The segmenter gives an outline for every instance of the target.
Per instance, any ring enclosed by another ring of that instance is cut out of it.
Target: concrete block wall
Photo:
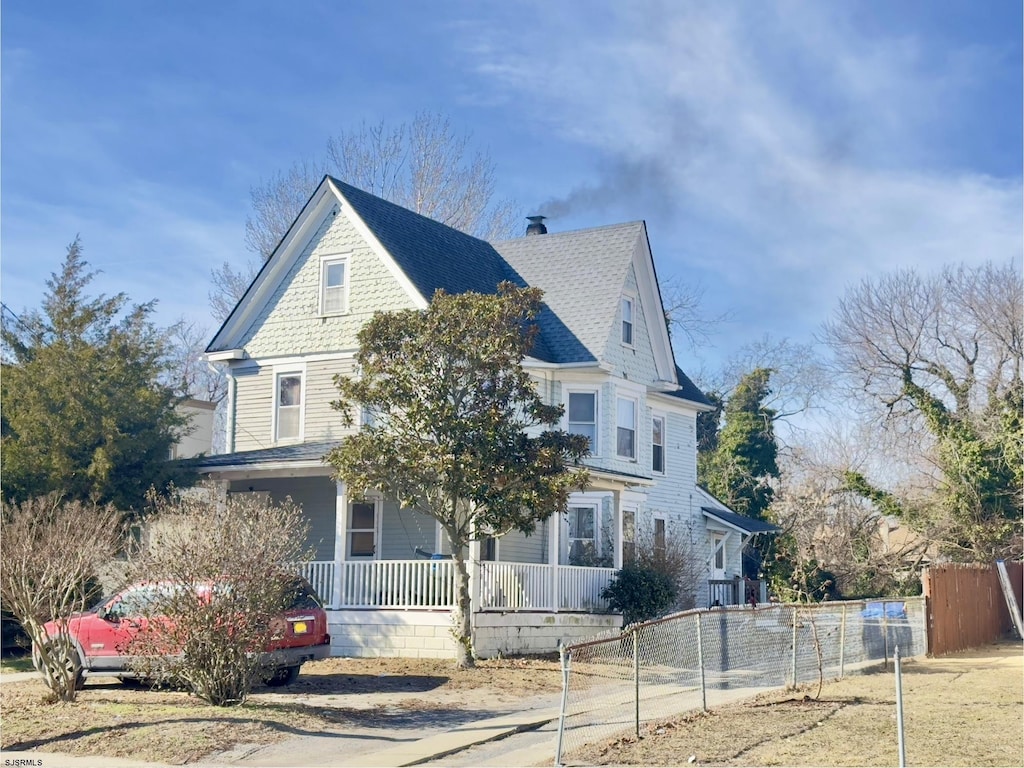
[[[444,611],[334,611],[327,611],[332,643],[332,655],[346,657],[454,658],[456,647],[451,631],[451,614]],[[487,612],[475,614],[476,634],[475,649],[478,656],[489,659],[498,655],[529,654],[557,652],[560,643],[569,644],[621,627],[621,617],[616,615],[570,613],[558,614],[538,612],[496,613]]]
[[[451,631],[451,614],[446,611],[332,611],[327,611],[332,655],[346,657],[454,658],[456,646]]]
[[[520,612],[504,613],[476,613],[475,651],[480,657],[489,658],[499,655],[543,653],[557,652],[559,644],[569,644],[587,639],[597,634],[620,628],[622,620],[618,615],[575,613],[539,613]]]

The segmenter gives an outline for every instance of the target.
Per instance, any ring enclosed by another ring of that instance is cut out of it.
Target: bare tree
[[[929,455],[940,480],[929,514],[918,522],[934,529],[933,537],[941,538],[949,555],[968,558],[1012,555],[1022,547],[1019,517],[1024,470],[1021,453],[1024,394],[1022,379],[1024,316],[1021,300],[1023,285],[1019,265],[1011,262],[1001,266],[989,263],[977,267],[949,266],[927,276],[907,269],[864,281],[849,290],[823,332],[834,352],[840,372],[847,377],[853,392],[862,394],[883,409],[885,423],[904,422],[906,430],[925,434],[933,445]],[[876,502],[894,498],[861,473],[848,476],[849,484]]]
[[[67,628],[74,614],[89,607],[90,599],[98,598],[88,586],[95,581],[97,572],[117,551],[121,542],[121,514],[111,506],[99,506],[76,501],[65,501],[55,495],[30,499],[21,503],[2,503],[3,535],[0,539],[0,592],[4,605],[22,624],[32,643],[34,663],[55,699],[72,702],[82,681],[82,660]],[[48,633],[46,623],[53,622]]]
[[[214,403],[220,403],[226,395],[227,382],[222,370],[212,370],[210,365],[204,360],[203,355],[209,336],[208,330],[196,323],[183,318],[170,328],[168,334],[168,383],[180,397],[194,399]]]
[[[305,546],[308,526],[299,509],[289,501],[280,505],[254,495],[229,495],[223,500],[212,486],[176,493],[170,498],[150,497],[153,507],[140,554],[133,560],[133,580],[170,587],[153,591],[146,611],[162,620],[150,622],[132,642],[131,653],[139,657],[134,670],[145,679],[181,681],[201,699],[218,706],[239,705],[266,672],[262,652],[272,640],[276,621],[288,604],[297,583],[296,563],[310,558]]]
[[[440,113],[420,112],[409,122],[364,124],[328,139],[324,159],[299,161],[286,171],[278,173],[251,190],[252,214],[246,222],[246,245],[258,257],[238,268],[226,262],[212,272],[211,311],[216,319],[224,320],[244,293],[265,259],[269,258],[326,172],[352,185],[452,227],[489,241],[514,236],[520,219],[517,205],[508,200],[496,200],[495,164],[486,152],[472,152],[469,134],[457,134],[449,119]]]
[[[708,316],[703,307],[705,289],[701,284],[689,282],[677,277],[670,277],[661,283],[661,291],[666,319],[670,329],[678,332],[692,351],[708,344],[721,325],[731,319],[732,311],[724,312],[714,316]]]

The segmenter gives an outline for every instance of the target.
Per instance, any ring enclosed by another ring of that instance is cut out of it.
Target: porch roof
[[[761,533],[777,532],[781,530],[778,526],[753,518],[747,517],[731,511],[713,507],[701,507],[704,517],[734,529],[746,535]]]
[[[338,443],[327,441],[306,443],[207,456],[200,459],[195,469],[201,473],[215,473],[238,469],[252,470],[280,468],[285,466],[292,468],[327,467],[322,460],[324,455]]]

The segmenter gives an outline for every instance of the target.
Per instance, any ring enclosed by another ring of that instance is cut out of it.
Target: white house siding
[[[647,323],[665,323],[657,308],[649,308],[642,305],[636,279],[635,269],[632,263],[627,272],[622,294],[632,297],[634,304],[633,345],[628,347],[621,342],[621,326],[622,320],[621,301],[617,305],[614,324],[610,330],[605,349],[604,362],[611,365],[614,376],[643,384],[651,384],[659,379]]]
[[[235,367],[232,372],[236,380],[235,407],[235,433],[234,450],[239,451],[267,448],[275,445],[272,432],[275,389],[275,361],[270,359],[259,364]],[[351,374],[354,369],[353,358],[347,357],[329,360],[297,361],[294,365],[278,364],[278,372],[287,369],[304,370],[304,442],[338,440],[358,429],[358,424],[348,429],[344,426],[341,415],[329,405],[339,396],[332,380],[336,373]]]
[[[390,560],[410,560],[419,558],[415,551],[416,547],[431,553],[435,551],[437,538],[435,519],[414,510],[401,509],[396,501],[384,501],[380,529],[379,558]]]
[[[354,360],[350,357],[345,359],[312,361],[306,364],[305,398],[306,396],[304,441],[310,442],[340,439],[344,436],[358,430],[358,413],[353,414],[357,421],[352,428],[345,428],[342,419],[342,414],[331,407],[331,402],[338,398],[338,391],[332,382],[335,374],[352,375],[355,367]]]
[[[289,273],[282,279],[274,293],[243,335],[242,344],[250,357],[291,356],[323,352],[356,349],[356,333],[375,311],[414,308],[413,300],[395,278],[384,262],[371,248],[345,217],[340,213],[327,219],[300,254]],[[349,257],[349,274],[348,313],[341,315],[324,317],[320,315],[320,257],[329,255],[345,255]]]
[[[231,375],[235,378],[234,419],[234,451],[243,451],[267,448],[273,445],[272,430],[272,410],[274,402],[274,378],[273,369],[269,367],[248,366],[232,368]]]
[[[281,503],[288,497],[301,508],[304,516],[309,523],[307,546],[314,549],[312,560],[329,561],[334,559],[335,553],[336,483],[328,477],[315,477],[251,479],[232,481],[228,492],[267,492],[274,503]]]

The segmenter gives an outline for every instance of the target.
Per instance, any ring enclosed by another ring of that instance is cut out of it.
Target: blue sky
[[[3,0],[1,36],[0,273],[3,302],[16,311],[38,304],[46,280],[77,233],[104,292],[126,291],[135,302],[158,298],[161,323],[185,316],[214,328],[207,311],[208,273],[216,263],[248,259],[243,239],[251,187],[297,160],[320,155],[328,136],[366,121],[405,121],[424,110],[443,112],[496,160],[499,195],[516,199],[527,213],[548,213],[553,232],[645,218],[660,275],[704,285],[707,314],[734,313],[703,356],[712,361],[764,334],[807,342],[848,284],[887,269],[1022,258],[1021,4],[1015,0],[795,2],[743,1],[367,2],[39,2]],[[679,350],[684,369],[699,365],[688,350]]]

